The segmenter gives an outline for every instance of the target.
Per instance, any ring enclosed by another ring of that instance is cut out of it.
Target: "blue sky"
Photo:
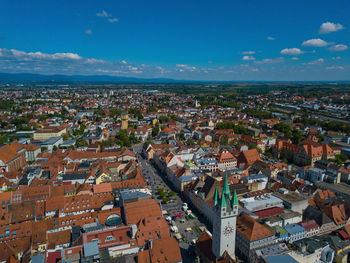
[[[64,0],[36,1],[2,0],[0,4],[0,72],[19,72],[49,74],[69,74],[96,75],[100,74],[149,78],[161,77],[168,78],[196,80],[338,80],[350,80],[350,0],[293,0],[218,0],[214,1],[190,0],[185,1],[154,0],[68,1]]]

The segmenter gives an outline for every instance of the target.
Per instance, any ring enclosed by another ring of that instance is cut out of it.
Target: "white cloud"
[[[191,72],[196,70],[197,68],[193,66],[191,66],[184,64],[176,64],[176,67],[179,68],[181,68],[177,70],[181,72],[186,71],[191,71]]]
[[[247,56],[243,56],[242,60],[250,61],[255,60],[255,57],[254,56],[250,56],[246,55]]]
[[[319,59],[312,61],[306,64],[312,65],[319,64],[320,64],[324,62],[324,59],[323,58],[319,58]]]
[[[299,60],[299,58],[297,57],[292,57],[291,60]]]
[[[328,70],[342,70],[345,68],[342,66],[330,66],[325,68]]]
[[[269,64],[280,63],[284,61],[284,58],[283,57],[279,57],[274,59],[267,58],[260,61],[256,61],[253,63],[258,65],[261,64]]]
[[[267,36],[267,39],[272,41],[275,40],[275,37],[273,37],[269,36],[268,38]]]
[[[107,22],[114,23],[115,23],[119,21],[118,19],[112,16],[113,15],[109,13],[104,10],[102,10],[102,11],[96,14],[96,16],[105,18],[109,21]]]
[[[302,44],[303,46],[318,47],[323,47],[328,45],[331,44],[323,40],[318,38],[319,39],[311,39],[303,42]]]
[[[283,55],[298,55],[303,53],[303,51],[302,51],[298,48],[286,48],[282,50],[279,52]]]
[[[26,73],[35,71],[40,74],[68,74],[72,75],[77,74],[90,75],[106,73],[113,75],[131,76],[143,74],[149,77],[158,77],[160,73],[156,67],[152,66],[142,65],[138,66],[129,64],[125,61],[113,61],[115,62],[93,58],[85,58],[75,53],[55,53],[51,54],[38,51],[36,52],[26,52],[18,50],[0,48],[0,70],[4,70],[7,72],[26,72]]]
[[[245,52],[241,52],[241,54],[245,55],[249,55],[257,53],[254,51],[243,51]]]
[[[106,61],[98,59],[91,58],[87,58],[89,59],[86,59],[86,63],[91,64],[101,63],[105,63]]]
[[[252,68],[250,71],[254,72],[258,72],[260,70],[257,68]]]
[[[324,34],[332,32],[334,32],[344,29],[343,25],[339,24],[337,24],[330,22],[326,22],[321,25],[319,30],[319,34]]]
[[[339,44],[337,45],[336,45],[329,47],[329,50],[334,51],[344,51],[348,49],[348,46],[347,45]]]
[[[119,21],[117,18],[110,18],[107,20],[111,23],[115,23]]]
[[[90,35],[94,34],[93,33],[92,30],[88,29],[86,29],[85,32],[85,34]]]
[[[25,60],[37,59],[54,60],[67,60],[65,59],[72,60],[80,60],[83,58],[77,54],[73,53],[58,53],[50,54],[39,52],[26,52],[20,51],[13,49],[0,49],[0,52],[4,55],[2,56],[13,57]]]
[[[108,13],[104,10],[100,11],[102,12],[96,13],[96,16],[101,17],[111,17],[111,14]]]
[[[339,60],[343,57],[337,56],[336,57],[332,57],[332,60]]]

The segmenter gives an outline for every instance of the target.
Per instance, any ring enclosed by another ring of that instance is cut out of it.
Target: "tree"
[[[223,145],[227,145],[228,143],[228,138],[225,134],[224,136],[222,136],[220,143]]]
[[[67,141],[69,138],[70,137],[66,134],[64,134],[62,135],[63,141]]]
[[[158,110],[159,109],[155,106],[153,105],[151,106],[147,109],[147,111],[148,113],[153,112],[157,112]]]
[[[169,117],[163,115],[159,117],[159,122],[162,123],[160,124],[165,123],[170,121]]]
[[[154,137],[158,136],[159,132],[159,128],[160,130],[159,126],[158,121],[154,127],[153,126],[152,133],[152,137]]]
[[[57,151],[58,149],[56,145],[54,145],[52,149],[54,150],[52,151]]]
[[[79,147],[84,147],[88,146],[88,142],[85,140],[80,138],[76,140],[76,146]]]
[[[178,120],[178,117],[174,114],[168,114],[168,116],[171,120],[176,121]]]
[[[41,152],[45,152],[47,149],[47,147],[41,147]]]
[[[120,110],[114,109],[110,109],[109,114],[109,115],[111,118],[115,118],[121,115],[122,111]]]
[[[171,200],[167,197],[163,197],[165,198],[162,198],[162,203],[165,204],[169,202]]]
[[[133,114],[137,119],[138,117],[138,121],[139,120],[143,119],[143,116],[140,109],[134,108],[130,108],[129,110],[129,114]]]

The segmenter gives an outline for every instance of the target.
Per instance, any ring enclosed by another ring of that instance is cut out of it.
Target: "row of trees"
[[[313,118],[309,118],[303,117],[302,118],[298,118],[294,119],[294,123],[302,123],[308,126],[315,125],[319,126],[326,130],[337,131],[339,132],[350,133],[350,125],[342,122],[337,121],[325,120],[325,121]]]
[[[291,139],[294,144],[298,144],[300,139],[304,136],[297,130],[291,128],[293,127],[285,123],[281,122],[273,126],[273,129],[279,130],[278,131],[283,133],[285,138]]]
[[[221,123],[217,123],[215,128],[220,130],[223,129],[233,129],[236,134],[246,134],[246,135],[250,134],[246,127],[243,126],[238,124],[237,126],[234,122],[219,122]]]

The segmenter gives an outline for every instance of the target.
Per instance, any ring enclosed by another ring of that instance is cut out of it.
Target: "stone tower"
[[[128,127],[128,119],[129,119],[127,111],[124,108],[123,111],[121,115],[122,122],[122,126],[121,128],[122,130],[126,130]]]
[[[215,255],[217,260],[221,258],[225,251],[235,260],[235,252],[236,230],[236,218],[238,215],[238,199],[235,190],[232,197],[228,185],[227,173],[226,173],[224,181],[223,190],[222,188],[221,198],[219,198],[219,193],[217,187],[214,195],[213,215],[214,213],[213,222],[212,249],[213,254]]]

